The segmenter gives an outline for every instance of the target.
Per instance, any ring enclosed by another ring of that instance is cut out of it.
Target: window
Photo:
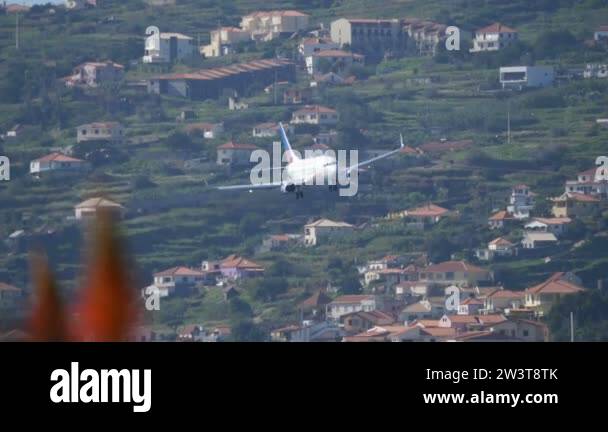
[[[523,332],[523,336],[526,337],[530,336],[529,335],[529,331],[528,330],[524,330]]]

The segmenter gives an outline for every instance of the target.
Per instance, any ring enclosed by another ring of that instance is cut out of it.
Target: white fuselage
[[[283,185],[310,186],[314,185],[316,186],[337,185],[337,166],[335,158],[326,155],[302,159],[297,159],[293,161],[285,167],[282,181]]]

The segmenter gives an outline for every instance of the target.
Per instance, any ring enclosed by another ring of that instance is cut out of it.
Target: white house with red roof
[[[487,295],[484,300],[484,307],[483,312],[488,313],[503,312],[507,313],[511,309],[518,309],[523,305],[525,294],[523,291],[516,291],[501,289],[496,289],[495,291]]]
[[[535,195],[527,185],[523,184],[519,184],[512,187],[509,203],[507,207],[507,212],[512,215],[516,219],[526,219],[530,217],[530,212],[535,208]]]
[[[595,167],[578,173],[576,180],[567,180],[565,186],[565,193],[577,193],[587,195],[591,195],[604,197],[608,196],[608,181],[603,178],[608,178],[608,172],[603,172],[604,170],[598,167]]]
[[[515,219],[510,213],[505,210],[502,210],[495,213],[488,218],[488,225],[490,229],[501,229],[505,227],[509,223],[514,221]]]
[[[255,125],[252,130],[252,136],[256,138],[271,138],[280,136],[279,129],[279,124],[275,122],[266,122]],[[284,129],[288,135],[293,134],[293,126],[289,124],[284,124]]]
[[[355,226],[345,222],[339,222],[324,218],[322,218],[304,226],[304,242],[306,246],[314,246],[332,239],[337,239],[343,236],[351,233],[355,230]]]
[[[544,282],[529,288],[525,290],[525,297],[524,306],[535,311],[536,315],[541,316],[547,313],[552,306],[563,296],[577,294],[586,290],[582,287],[580,279],[571,273],[559,272],[554,274]]]
[[[365,60],[363,55],[337,49],[325,50],[313,53],[305,58],[306,68],[310,76],[329,72],[329,70],[325,70],[324,67],[329,67],[332,72],[340,74],[344,72],[354,64],[363,65]]]
[[[258,147],[252,144],[246,143],[238,143],[231,141],[217,147],[217,165],[224,166],[244,166],[249,165],[252,152],[258,149]]]
[[[201,271],[183,266],[176,266],[154,274],[154,282],[153,286],[159,290],[161,297],[164,297],[172,295],[183,288],[188,290],[196,285],[196,284],[203,283],[205,274]]]
[[[228,279],[234,280],[235,279],[251,278],[263,275],[265,270],[263,266],[255,262],[235,254],[231,254],[219,263],[219,266],[222,276]]]
[[[75,158],[56,152],[50,154],[34,160],[30,161],[30,174],[37,176],[46,172],[73,172],[77,173],[85,171],[90,168],[90,164],[83,160]]]
[[[204,139],[215,139],[224,133],[224,123],[222,122],[215,123],[203,122],[187,124],[184,128],[187,133],[198,133],[202,134]]]
[[[600,197],[593,195],[589,195],[572,192],[567,192],[558,197],[551,198],[553,205],[551,211],[555,218],[573,218],[589,216],[600,207],[601,201]]]
[[[474,53],[481,52],[488,52],[497,51],[507,47],[518,41],[518,31],[500,23],[495,23],[489,26],[476,30],[473,41],[473,46],[470,51]]]
[[[457,315],[475,315],[479,313],[483,309],[484,305],[484,301],[473,297],[468,297],[461,301],[458,306],[458,310]]]
[[[334,109],[318,105],[308,105],[297,110],[292,113],[292,124],[306,124],[324,126],[333,126],[337,125],[339,118],[338,112]]]
[[[528,231],[549,232],[557,236],[563,235],[567,230],[568,225],[572,224],[572,219],[567,217],[557,218],[553,218],[535,217],[523,227]]]
[[[497,256],[502,257],[511,256],[515,254],[516,250],[516,245],[503,237],[499,237],[489,242],[486,249],[477,249],[476,254],[477,258],[481,260],[488,261],[493,259]]]
[[[422,226],[433,225],[437,223],[442,219],[450,215],[451,214],[450,210],[434,204],[432,202],[427,204],[413,209],[405,210],[402,214],[403,216]]]

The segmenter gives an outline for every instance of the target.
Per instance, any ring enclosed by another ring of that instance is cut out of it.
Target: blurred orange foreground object
[[[130,287],[127,265],[123,258],[123,252],[115,230],[114,217],[109,212],[98,211],[94,231],[93,246],[82,293],[81,300],[77,307],[77,312],[79,316],[78,328],[76,332],[76,339],[82,341],[124,341],[128,339],[137,318],[138,309],[135,304],[135,291]]]
[[[69,338],[66,313],[60,297],[58,291],[57,285],[50,270],[47,259],[39,252],[33,252],[31,259],[31,263],[36,293],[36,298],[29,324],[29,330],[30,340],[35,341],[67,341]]]

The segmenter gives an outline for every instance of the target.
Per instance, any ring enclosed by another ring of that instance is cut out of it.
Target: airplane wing
[[[232,185],[222,186],[218,186],[217,189],[225,191],[228,190],[247,190],[254,191],[252,190],[272,189],[281,187],[282,183],[280,182],[272,182],[274,183],[250,184]]]
[[[402,134],[400,136],[400,147],[397,149],[388,152],[370,159],[351,166],[346,169],[347,173],[350,174],[350,172],[360,168],[364,166],[372,164],[372,163],[390,156],[399,152],[405,147]]]

